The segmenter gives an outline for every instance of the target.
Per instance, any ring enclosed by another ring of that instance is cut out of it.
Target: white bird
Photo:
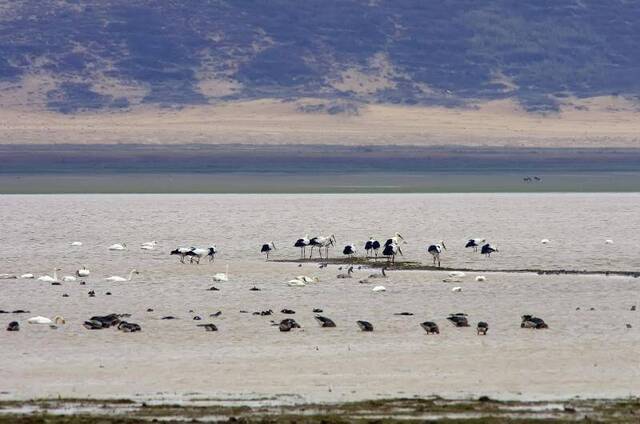
[[[105,278],[105,281],[112,282],[124,282],[131,281],[133,277],[133,275],[137,275],[140,272],[134,269],[130,271],[128,278],[124,278],[119,276],[112,276]]]
[[[328,257],[328,251],[329,247],[333,246],[336,241],[335,235],[331,234],[333,235],[327,236],[318,236],[311,239],[309,243],[311,247],[310,259],[312,258],[313,248],[317,247],[321,260],[322,258],[322,247],[325,251],[325,259],[329,258]]]
[[[452,271],[447,274],[451,277],[464,277],[467,275],[464,272],[460,271]]]
[[[296,280],[300,280],[306,283],[320,282],[318,281],[320,281],[319,277],[310,277],[305,275],[301,275],[295,277]]]
[[[83,244],[84,243],[77,241],[73,241],[75,242],[71,242],[70,245],[73,246],[82,246]]]
[[[211,247],[205,248],[198,248],[192,247],[186,254],[186,256],[190,256],[190,263],[196,262],[198,265],[203,257],[209,257],[209,262],[213,262],[216,254],[217,250],[215,245],[211,245]]]
[[[483,243],[485,242],[485,239],[481,238],[472,238],[474,239],[469,239],[465,246],[465,248],[467,248],[472,247],[474,252],[477,252],[478,247]]]
[[[545,238],[546,239],[542,239],[541,242],[541,244],[547,244],[551,241],[550,240]]]
[[[83,266],[82,268],[76,271],[76,276],[81,277],[88,277],[90,274],[90,270]]]
[[[287,283],[288,285],[294,287],[301,287],[305,286],[309,283],[318,282],[320,281],[318,277],[311,277],[303,275],[300,275],[291,280],[290,279]]]
[[[463,292],[462,287],[456,286],[451,289],[452,292]]]
[[[389,245],[394,244],[398,245],[400,240],[404,241],[403,242],[403,244],[407,244],[402,235],[396,232],[395,235],[387,240],[384,245],[385,247]]]
[[[63,276],[62,279],[63,282],[72,282],[76,281],[76,277],[75,276],[71,276],[67,275],[65,276]]]
[[[42,325],[48,325],[52,328],[57,328],[57,324],[65,324],[66,322],[63,317],[57,316],[52,320],[46,317],[40,316],[32,317],[27,320],[28,324]]]
[[[140,249],[145,250],[154,250],[155,246],[159,243],[156,241],[152,241],[150,242],[145,242],[141,244]]]
[[[607,244],[612,244],[614,243],[613,240],[609,239],[606,239],[605,242]]]
[[[124,243],[117,243],[108,247],[108,250],[115,251],[119,251],[126,250],[126,244]]]
[[[376,286],[371,290],[374,292],[385,292],[386,290],[387,289],[383,286]]]
[[[184,259],[192,249],[193,248],[179,247],[170,252],[170,255],[178,255],[180,258],[180,262],[185,264]]]
[[[224,273],[217,273],[215,274],[211,277],[213,281],[218,282],[224,282],[228,281],[228,276],[229,266],[227,263],[226,268],[226,272]]]
[[[11,274],[4,273],[0,274],[0,279],[17,279],[17,275]]]
[[[440,254],[442,253],[443,249],[446,250],[446,247],[443,241],[438,242],[440,243],[433,244],[427,247],[427,252],[432,255],[433,259],[433,264],[435,265],[437,261],[437,266],[439,267],[441,266],[440,261]]]
[[[55,268],[53,273],[53,277],[48,275],[45,275],[37,278],[38,281],[49,282],[58,282],[58,278],[57,273],[58,270],[62,270],[59,268]]]
[[[475,279],[477,282],[481,282],[486,281],[486,277],[484,276],[476,276]]]
[[[23,279],[31,279],[35,278],[35,275],[32,273],[27,273],[20,275],[20,278]]]

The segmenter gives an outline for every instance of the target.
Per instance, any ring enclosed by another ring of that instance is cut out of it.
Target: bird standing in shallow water
[[[444,241],[440,241],[440,243],[433,244],[427,247],[427,252],[432,255],[433,259],[433,263],[435,266],[436,262],[438,267],[440,267],[441,266],[440,261],[440,255],[446,248]]]
[[[393,243],[385,245],[383,250],[382,255],[387,257],[388,262],[393,263],[391,264],[395,263],[395,256],[398,254],[402,255],[402,252],[398,244],[394,243]]]
[[[270,259],[269,258],[269,254],[271,251],[276,249],[274,242],[270,242],[270,243],[263,244],[261,248],[261,253],[264,253],[266,256],[266,260]]]
[[[475,238],[473,239],[469,239],[465,246],[465,248],[473,248],[473,252],[477,252],[479,246],[480,247],[485,241],[485,239],[479,238]]]
[[[356,248],[354,244],[350,244],[345,246],[342,253],[350,258],[352,258],[355,254],[356,256]]]
[[[370,237],[370,239],[365,243],[365,247],[364,247],[366,254],[367,258],[371,256],[371,252],[374,252],[375,257],[379,256],[378,255],[378,251],[381,246],[380,242],[376,240],[372,237]]]
[[[491,256],[491,253],[498,252],[498,249],[492,245],[488,243],[484,245],[483,245],[481,249],[481,254],[486,256],[489,257]]]

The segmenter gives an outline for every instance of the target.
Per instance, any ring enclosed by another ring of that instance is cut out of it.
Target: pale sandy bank
[[[640,113],[637,104],[619,97],[601,97],[590,99],[567,99],[560,113],[544,115],[527,113],[510,100],[495,101],[462,108],[386,105],[366,105],[350,113],[331,114],[323,112],[307,112],[329,102],[318,99],[307,99],[287,102],[272,100],[245,101],[185,108],[179,110],[139,108],[125,112],[91,113],[65,115],[44,111],[24,110],[13,108],[0,111],[0,144],[27,143],[41,144],[45,143],[112,144],[123,143],[168,144],[195,143],[225,144],[232,143],[263,144],[297,143],[302,144],[387,145],[391,144],[433,146],[443,145],[533,147],[640,147]]]

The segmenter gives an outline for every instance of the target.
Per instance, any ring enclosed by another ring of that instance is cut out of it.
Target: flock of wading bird
[[[99,330],[113,328],[128,333],[138,332],[143,329],[139,324],[125,321],[132,314],[120,314],[112,313],[104,316],[96,315],[83,322],[83,326],[89,330]],[[389,238],[383,245],[372,237],[363,245],[367,257],[378,257],[379,251],[382,247],[382,257],[386,257],[389,262],[393,263],[397,254],[402,254],[400,244],[407,241],[397,232],[393,237]],[[313,258],[313,249],[317,248],[320,258],[328,258],[329,248],[334,246],[336,242],[335,235],[314,237],[310,239],[306,236],[295,241],[294,246],[301,249],[301,257],[306,258],[307,246],[311,250],[309,258]],[[171,255],[178,255],[183,264],[188,257],[191,263],[199,263],[202,258],[207,257],[213,262],[218,249],[213,245],[206,248],[178,248],[171,251]],[[55,268],[53,276],[40,276],[38,280],[60,286],[64,282],[72,282],[79,278],[89,277],[90,271],[83,267],[77,271],[75,276],[66,276],[59,280],[56,271],[61,269]],[[27,319],[27,323],[33,325],[43,325],[55,329],[68,323],[63,317],[57,316],[52,319],[41,316],[35,316]],[[483,239],[470,239],[464,246],[476,250],[481,247],[481,253],[488,256],[498,250]],[[521,328],[543,329],[548,327],[543,319],[530,315],[522,315],[520,324]],[[294,329],[303,328],[292,318],[286,318],[279,321],[270,321],[272,326],[277,326],[281,332],[288,332]],[[466,313],[454,313],[445,318],[456,327],[470,327]],[[324,310],[317,308],[313,308],[314,318],[322,328],[336,327],[336,323],[331,319],[320,314]],[[440,264],[440,255],[446,247],[443,241],[427,246],[427,253],[433,256],[434,263]],[[419,324],[427,334],[440,334],[440,328],[434,321],[426,321]],[[128,279],[115,276],[105,278],[105,281],[113,283],[129,282],[138,271],[132,270]],[[375,329],[371,322],[357,319],[356,324],[363,332],[371,332]],[[302,285],[318,280],[305,276],[299,276],[288,285]],[[481,321],[476,324],[477,335],[486,335],[489,329],[488,322]],[[356,255],[356,245],[350,244],[343,248],[343,254],[350,257]],[[263,245],[260,250],[268,257],[269,253],[276,248],[272,241]],[[11,332],[20,331],[20,322],[11,320],[6,329]],[[217,274],[212,277],[212,281],[228,281],[228,264],[227,272]],[[219,331],[214,323],[196,324],[208,331]],[[141,244],[141,250],[153,250],[158,243],[154,241]],[[26,314],[31,311],[19,309],[11,311],[0,310],[0,314]],[[117,243],[107,249],[114,251],[126,250],[126,243]],[[252,315],[271,316],[275,312],[270,309],[265,311],[255,311]],[[369,279],[386,278],[385,267],[380,274],[370,274]],[[24,274],[19,277],[11,275],[1,275],[5,278],[34,278],[34,274]],[[336,278],[350,278],[354,267],[349,267],[347,274],[339,274]],[[293,310],[284,308],[279,312],[286,315],[296,314]],[[223,313],[219,311],[209,315],[210,319],[218,317]],[[412,312],[399,312],[394,315],[413,316]],[[161,320],[175,320],[176,316],[162,316]],[[385,291],[384,286],[377,286],[372,291]],[[202,316],[195,315],[192,319],[196,321],[202,321]],[[89,290],[89,297],[95,297],[95,290]],[[81,242],[72,242],[72,246],[82,246]],[[153,308],[147,308],[146,313],[154,312]],[[254,286],[250,291],[262,291]],[[207,290],[219,291],[215,286]],[[459,274],[450,273],[454,278]],[[319,267],[327,267],[326,262]],[[365,278],[361,283],[370,281]],[[81,280],[80,285],[87,284]],[[250,313],[243,310],[239,313]],[[477,277],[478,282],[483,277]]]
[[[380,256],[387,259],[388,263],[395,263],[395,256],[403,254],[400,244],[407,244],[402,234],[396,233],[393,237],[389,238],[382,244],[372,236],[364,244],[363,249],[365,253],[365,258],[377,258]],[[316,248],[320,259],[328,259],[329,253],[329,249],[337,244],[335,235],[327,236],[318,236],[310,238],[306,235],[302,238],[296,240],[293,246],[300,249],[300,258],[305,260],[307,247],[310,249],[309,259],[313,259],[313,254],[314,248]],[[480,247],[480,254],[490,257],[492,253],[499,251],[496,247],[482,238],[473,238],[466,241],[465,248],[472,248],[476,253]],[[447,248],[443,240],[426,246],[426,253],[432,257],[434,265],[441,266],[440,257]],[[356,257],[358,253],[358,249],[355,244],[346,244],[342,251],[343,256],[351,258]],[[264,254],[268,261],[270,252],[276,249],[274,242],[262,244],[260,252]]]

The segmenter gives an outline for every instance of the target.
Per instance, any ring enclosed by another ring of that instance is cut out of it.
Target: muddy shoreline
[[[459,267],[439,267],[427,265],[418,262],[410,261],[396,261],[395,264],[391,264],[384,258],[355,258],[351,259],[343,258],[329,258],[328,260],[312,259],[282,259],[272,260],[272,262],[289,263],[313,263],[333,265],[356,265],[377,268],[387,267],[389,271],[457,271],[475,273],[515,273],[519,274],[528,273],[533,273],[541,275],[593,275],[616,276],[623,276],[636,278],[640,278],[640,271],[612,270],[585,270],[563,269],[538,269],[534,268],[512,269],[486,269]]]

